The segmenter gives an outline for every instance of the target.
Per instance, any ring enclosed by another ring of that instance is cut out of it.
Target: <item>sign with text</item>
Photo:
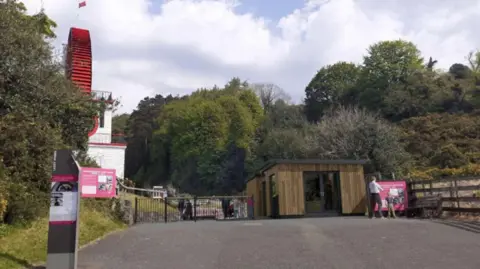
[[[112,198],[116,196],[116,169],[91,168],[87,167],[82,167],[80,173],[81,197],[88,198]]]
[[[63,181],[51,182],[51,192],[50,215],[50,222],[54,223],[67,222],[75,222],[77,218],[78,182],[76,181],[67,182]]]
[[[382,202],[382,211],[388,211],[386,198],[390,195],[393,199],[393,205],[395,210],[401,211],[405,210],[408,206],[408,199],[406,185],[406,181],[376,181],[384,190],[380,191],[380,195]],[[378,210],[378,206],[376,204],[375,210]]]
[[[78,193],[79,167],[78,163],[74,159],[72,151],[68,150],[58,150],[54,152],[53,161],[53,166],[51,182],[50,204],[49,225],[47,247],[47,255],[46,268],[51,269],[76,269],[78,244],[78,227],[79,205],[80,201]]]

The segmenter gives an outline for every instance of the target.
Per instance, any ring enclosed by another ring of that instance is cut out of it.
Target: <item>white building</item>
[[[111,109],[107,109],[103,114],[99,115],[95,127],[89,135],[89,140],[88,156],[95,160],[100,167],[104,168],[115,169],[117,177],[124,178],[124,168],[126,144],[124,143],[112,143],[112,118],[113,114]],[[107,92],[92,91],[92,93],[100,94],[107,93]],[[102,98],[93,98],[98,100]]]

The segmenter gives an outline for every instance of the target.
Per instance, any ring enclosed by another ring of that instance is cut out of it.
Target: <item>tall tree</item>
[[[305,112],[308,120],[312,122],[318,121],[326,111],[336,106],[352,104],[356,103],[355,97],[356,93],[356,89],[361,69],[360,67],[352,63],[342,62],[338,62],[338,63],[321,68],[305,89],[306,96],[305,101]]]
[[[360,105],[374,111],[381,111],[387,117],[391,116],[385,111],[388,105],[383,101],[389,92],[406,84],[411,76],[420,70],[425,69],[424,63],[419,50],[413,43],[401,40],[395,41],[383,41],[370,46],[368,50],[368,54],[364,57],[363,68],[359,87],[361,91],[359,95],[359,99]]]
[[[136,177],[135,179],[141,185],[149,180],[142,177],[145,175],[141,168],[149,165],[151,161],[150,150],[152,141],[153,133],[159,126],[158,123],[158,118],[161,114],[163,109],[166,104],[176,99],[176,98],[170,95],[165,97],[159,94],[152,98],[147,97],[142,100],[131,114],[126,123],[125,132],[127,143],[127,147],[125,159],[126,166],[125,169],[125,176],[128,178]],[[156,163],[164,169],[168,169],[167,165],[163,163]]]
[[[112,134],[124,134],[127,127],[127,123],[130,117],[130,114],[126,113],[124,113],[122,114],[113,116],[112,121]]]
[[[0,99],[5,113],[0,118],[0,152],[4,181],[8,183],[7,189],[8,205],[6,215],[2,216],[8,222],[28,220],[43,215],[48,204],[48,193],[50,186],[51,163],[53,151],[59,148],[69,148],[85,150],[87,146],[87,134],[93,123],[92,117],[102,108],[84,95],[60,73],[61,68],[52,55],[52,48],[46,39],[50,34],[45,30],[54,24],[43,14],[44,27],[39,27],[38,16],[28,16],[22,3],[12,0],[0,2],[0,35],[3,39],[0,43]]]
[[[292,99],[283,89],[276,85],[272,83],[254,83],[251,87],[259,98],[263,108],[267,112],[279,99],[287,103]]]
[[[248,85],[237,79],[233,79],[223,88],[215,88],[211,90],[201,89],[185,99],[176,101],[168,104],[159,119],[159,128],[155,135],[154,141],[158,143],[155,148],[168,147],[171,155],[170,162],[171,168],[170,181],[183,191],[195,194],[227,194],[243,189],[244,170],[244,164],[250,149],[255,132],[262,118],[263,112],[258,99],[253,91],[248,89]]]
[[[470,112],[476,108],[480,108],[480,104],[476,101],[479,95],[478,91],[479,87],[477,84],[477,76],[476,71],[473,70],[468,66],[459,63],[455,63],[449,69],[448,73],[443,76],[450,81],[450,96],[444,100],[444,109],[449,112]],[[470,65],[475,68],[474,64]]]

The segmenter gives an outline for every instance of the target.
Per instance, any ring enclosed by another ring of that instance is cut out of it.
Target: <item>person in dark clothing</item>
[[[332,210],[333,208],[333,192],[332,183],[331,181],[327,181],[325,185],[325,210]]]
[[[191,200],[187,200],[185,211],[185,219],[193,220],[193,207],[191,202],[189,201]]]
[[[178,203],[178,209],[181,215],[183,214],[183,212],[185,204],[184,199],[180,199]]]
[[[225,218],[228,218],[229,216],[229,212],[230,200],[226,198],[222,198],[222,210]]]

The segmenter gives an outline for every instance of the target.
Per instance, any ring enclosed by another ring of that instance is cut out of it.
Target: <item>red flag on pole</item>
[[[86,1],[84,0],[82,1],[80,1],[78,5],[78,8],[85,7],[86,5]]]

